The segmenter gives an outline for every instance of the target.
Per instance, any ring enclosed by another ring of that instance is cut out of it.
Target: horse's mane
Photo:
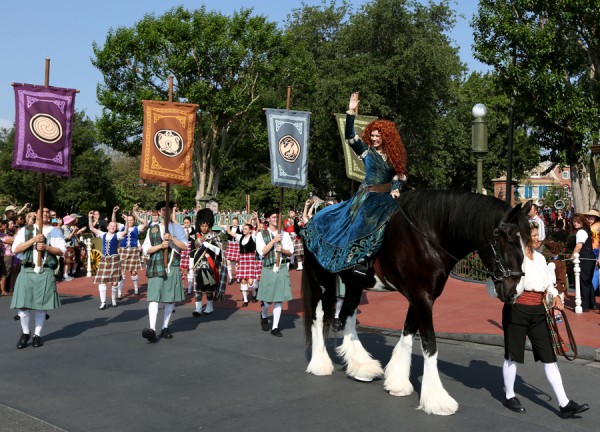
[[[402,193],[399,203],[401,208],[414,224],[426,233],[431,234],[435,232],[442,233],[444,237],[455,239],[463,239],[477,245],[488,243],[492,237],[494,228],[498,225],[505,213],[511,209],[507,203],[495,197],[458,190],[445,190],[421,189]],[[530,229],[526,216],[521,212],[517,218],[517,226],[522,239],[526,244],[530,236]],[[395,217],[404,218],[397,213]]]

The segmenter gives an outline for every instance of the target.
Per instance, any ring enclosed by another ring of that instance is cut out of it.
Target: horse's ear
[[[526,216],[527,215],[528,215],[530,211],[533,204],[532,200],[528,200],[523,207],[522,210]]]
[[[507,210],[503,217],[502,221],[509,223],[515,221],[519,214],[520,213],[527,216],[530,210],[532,205],[532,200],[528,200],[523,206],[521,202],[511,209]]]

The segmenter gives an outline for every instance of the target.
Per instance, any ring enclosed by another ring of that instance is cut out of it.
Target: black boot
[[[28,342],[30,338],[30,336],[31,335],[22,333],[17,345],[17,349],[22,349],[26,347]]]
[[[268,331],[269,329],[268,318],[263,318],[261,314],[261,327],[263,331]]]

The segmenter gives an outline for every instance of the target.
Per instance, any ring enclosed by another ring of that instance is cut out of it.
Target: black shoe
[[[332,325],[332,328],[334,332],[338,332],[342,330],[343,328],[343,326],[341,320],[338,318],[334,318]]]
[[[243,301],[242,307],[247,307],[249,303],[246,301],[244,303]]]
[[[258,300],[257,301],[256,297],[253,297],[251,301],[253,302],[251,303],[256,303]]]
[[[30,338],[30,336],[29,334],[25,334],[23,333],[20,338],[17,345],[17,349],[22,349],[26,347],[28,342]]]
[[[35,335],[33,336],[32,345],[34,347],[41,347],[43,344],[43,342],[40,336]]]
[[[196,311],[193,311],[192,314],[194,317],[200,317],[201,315],[201,313]]]
[[[519,413],[525,413],[526,411],[524,407],[521,404],[518,398],[514,397],[512,397],[512,398],[504,400],[503,405],[513,411]]]
[[[560,407],[560,414],[562,418],[569,418],[577,414],[587,411],[589,408],[589,404],[579,404],[572,400],[570,400],[568,404],[564,407]]]
[[[101,310],[105,310],[107,308],[106,303],[101,303],[100,307],[97,309]]]
[[[231,280],[228,281],[228,285],[233,285],[234,282],[232,278]]]
[[[263,331],[268,331],[269,329],[268,318],[262,318],[262,315],[261,317],[261,327]]]
[[[173,337],[168,328],[163,328],[161,332],[162,339],[163,338],[168,339],[172,339]]]
[[[117,299],[119,301],[121,301],[123,298],[122,294],[121,296],[118,296]]]
[[[368,263],[360,263],[352,267],[352,273],[355,274],[362,276],[366,276],[369,269],[369,267]]]
[[[279,328],[275,328],[271,330],[271,334],[274,336],[278,337],[282,337],[283,336]]]
[[[153,343],[157,341],[157,337],[155,331],[151,329],[145,328],[142,332],[142,336],[148,340],[148,342]]]

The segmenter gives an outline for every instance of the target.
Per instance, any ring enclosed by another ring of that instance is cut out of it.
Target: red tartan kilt
[[[121,278],[121,273],[120,260],[119,255],[107,256],[109,257],[104,256],[102,257],[98,266],[98,270],[94,280],[94,284],[99,284],[118,283]]]
[[[190,265],[190,250],[188,247],[188,249],[180,251],[180,269],[189,269]]]
[[[256,279],[260,281],[261,274],[262,270],[262,261],[260,260],[255,260],[256,270]]]
[[[253,251],[252,253],[240,254],[240,258],[237,264],[236,269],[236,278],[241,279],[256,279],[256,267],[255,254]]]
[[[75,262],[75,252],[74,248],[69,246],[69,247],[66,248],[66,251],[64,255],[64,263],[67,264],[71,264]]]
[[[226,254],[226,259],[229,261],[238,261],[240,258],[239,247],[239,243],[233,240],[229,240],[227,245]]]
[[[298,256],[303,256],[304,254],[304,250],[302,238],[300,236],[296,236],[296,238],[294,240],[294,254]]]
[[[129,272],[141,270],[141,263],[139,249],[136,247],[129,248],[119,248],[119,254],[121,265],[121,270],[123,273],[129,271]]]

